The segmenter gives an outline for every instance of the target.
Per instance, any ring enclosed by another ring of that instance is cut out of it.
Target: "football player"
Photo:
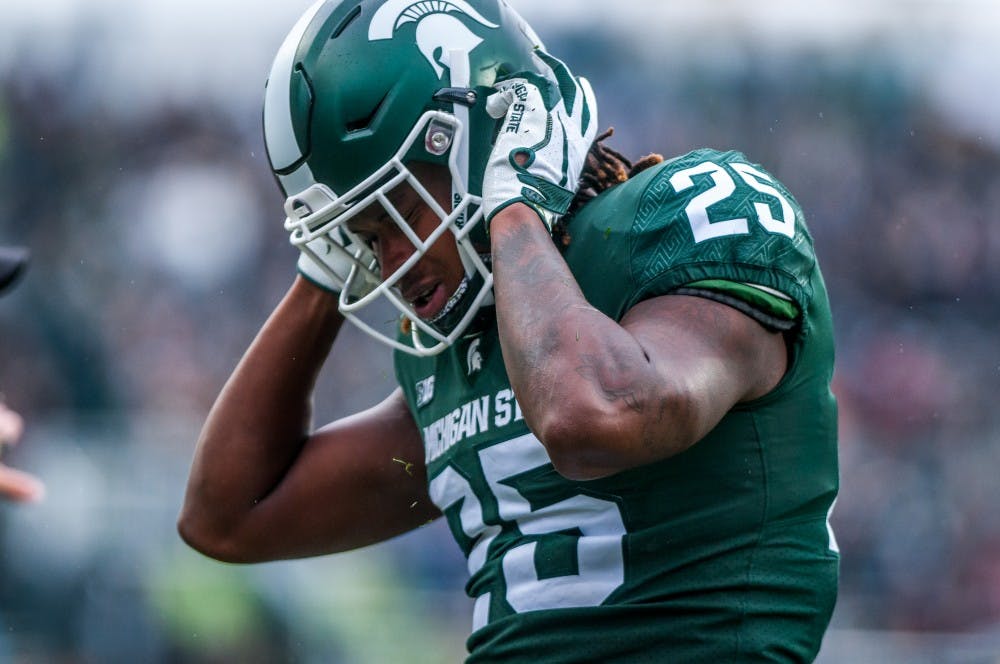
[[[533,30],[502,0],[324,0],[311,7],[289,34],[274,62],[265,93],[264,130],[270,162],[285,197],[286,229],[301,252],[297,277],[219,394],[199,440],[178,528],[191,546],[222,561],[251,562],[338,552],[385,540],[443,515],[469,562],[468,592],[474,601],[468,661],[661,662],[810,661],[817,653],[835,601],[839,554],[827,521],[838,487],[831,319],[826,292],[801,208],[780,181],[738,152],[701,149],[671,160],[649,157],[634,165],[604,144],[592,88],[546,51]],[[398,389],[370,409],[314,429],[309,422],[313,386],[345,319],[393,347]],[[400,324],[389,334],[363,315],[378,301],[399,309]]]
[[[21,501],[35,501],[40,499],[44,492],[43,486],[38,479],[24,472],[15,470],[0,463],[0,498]],[[0,296],[12,287],[24,272],[28,259],[28,251],[22,247],[0,246]],[[5,446],[17,443],[23,431],[23,419],[19,414],[6,406],[0,393],[0,456]]]

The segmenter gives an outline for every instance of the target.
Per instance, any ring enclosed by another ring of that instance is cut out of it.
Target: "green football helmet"
[[[492,304],[492,276],[480,206],[483,175],[495,134],[496,121],[485,112],[485,102],[499,76],[525,71],[541,71],[532,51],[543,46],[532,29],[504,0],[320,0],[301,17],[278,52],[267,85],[264,108],[265,141],[271,167],[285,195],[286,226],[293,244],[315,261],[340,288],[340,312],[367,333],[397,349],[417,355],[436,355],[465,333],[481,308]],[[448,231],[454,236],[467,275],[439,316],[422,321],[395,286],[439,237]],[[373,205],[381,206],[412,242],[415,252],[391,275],[381,275],[373,250],[345,226],[352,217]],[[428,238],[419,239],[386,197],[390,189],[411,186],[437,214],[441,223]],[[383,297],[411,321],[412,347],[362,321],[359,313]],[[450,209],[442,209],[407,166],[417,161],[447,167],[453,188]]]

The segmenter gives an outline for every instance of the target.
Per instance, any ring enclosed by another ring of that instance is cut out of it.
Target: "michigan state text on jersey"
[[[571,222],[572,240],[564,255],[590,302],[615,319],[640,300],[685,289],[702,297],[716,297],[786,331],[791,363],[778,388],[758,401],[738,405],[701,441],[678,456],[603,479],[576,483],[559,475],[521,417],[510,389],[493,324],[432,359],[396,353],[397,376],[424,437],[431,494],[469,560],[468,594],[476,599],[470,661],[523,661],[540,652],[547,662],[614,661],[811,661],[835,606],[839,552],[827,519],[837,492],[836,405],[829,388],[833,367],[832,329],[826,291],[800,207],[778,181],[738,153],[698,150],[643,173],[590,202]],[[481,369],[468,363],[469,348],[481,355]],[[419,390],[432,378],[433,395]]]

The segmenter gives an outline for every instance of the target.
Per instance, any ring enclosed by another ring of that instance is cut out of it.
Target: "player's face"
[[[458,288],[465,274],[454,236],[449,232],[444,232],[395,286],[421,319],[431,319],[442,310]],[[382,207],[375,205],[348,221],[348,228],[368,243],[374,250],[383,279],[388,278],[414,253],[415,247]],[[425,240],[440,225],[441,220],[412,188],[404,184],[395,188],[388,194],[388,198],[421,240]],[[441,207],[447,210],[450,206],[451,186],[446,169],[416,163],[410,169],[434,197]]]

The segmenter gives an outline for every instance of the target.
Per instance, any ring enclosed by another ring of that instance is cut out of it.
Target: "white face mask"
[[[380,169],[340,197],[323,184],[314,184],[287,199],[285,228],[289,231],[291,243],[310,256],[337,284],[343,284],[338,308],[346,318],[369,335],[393,348],[418,356],[437,355],[460,338],[475,318],[480,308],[493,303],[491,270],[469,239],[470,232],[481,222],[480,197],[468,193],[457,157],[465,126],[455,115],[431,110],[421,118],[394,157]],[[445,232],[453,234],[465,271],[465,278],[442,310],[430,320],[422,320],[400,294],[397,285]],[[348,228],[347,222],[374,206],[380,206],[391,223],[395,223],[413,246],[413,252],[392,274],[382,275],[372,250]],[[448,151],[453,203],[451,211],[446,211],[403,160],[418,140],[424,142],[428,150]],[[409,186],[440,221],[425,239],[419,238],[389,198],[390,191],[401,186]],[[412,323],[410,333],[412,345],[401,343],[392,332],[382,332],[361,317],[362,312],[380,301],[387,301]],[[447,319],[450,325],[440,325]]]

